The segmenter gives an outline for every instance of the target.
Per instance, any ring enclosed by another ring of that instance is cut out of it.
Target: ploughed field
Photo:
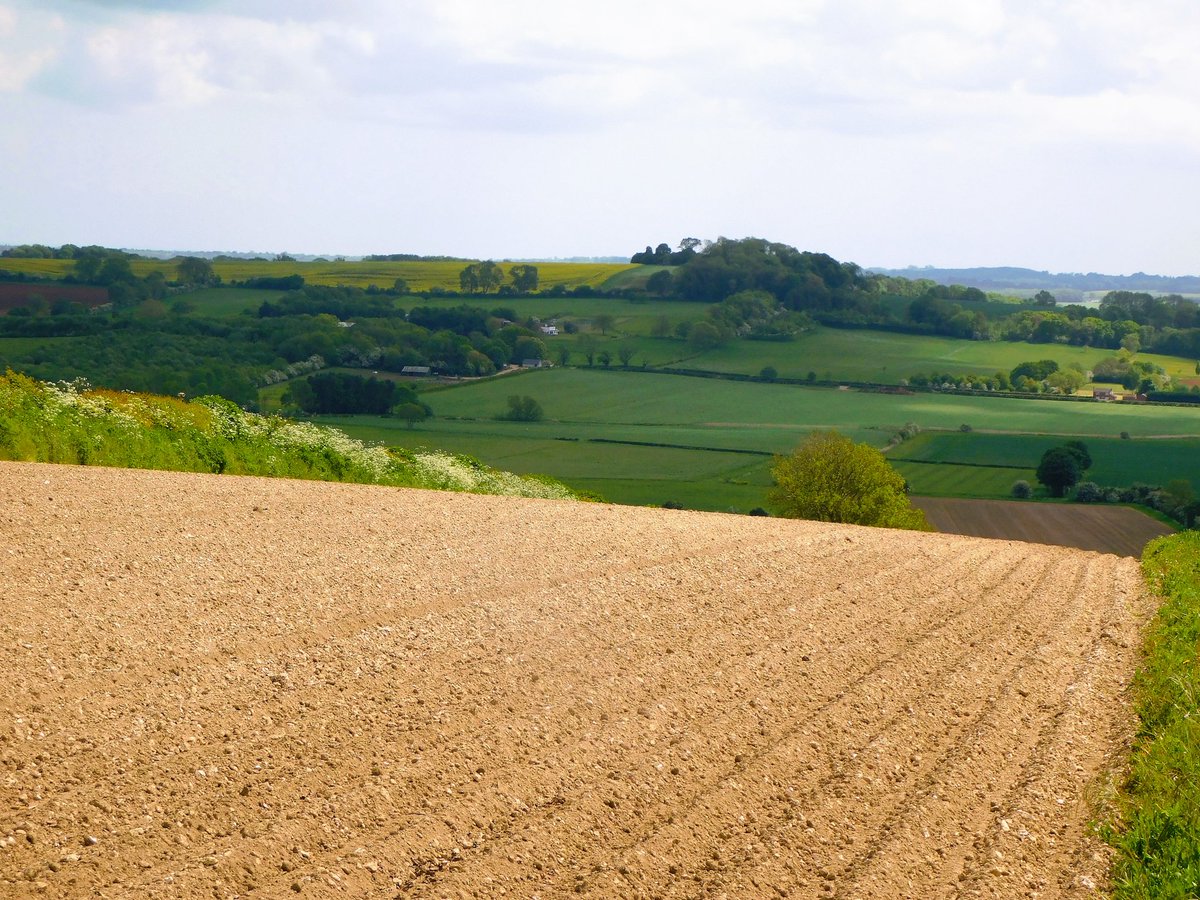
[[[1128,556],[1139,557],[1147,543],[1155,538],[1174,533],[1174,529],[1132,508],[1099,505],[1035,503],[1012,501],[933,497],[912,497],[913,504],[924,511],[929,521],[938,531],[982,537],[1002,537],[1032,542],[1074,547]]]
[[[0,896],[13,897],[410,896],[789,897],[1085,896],[1102,880],[1108,859],[1085,827],[1102,781],[1131,726],[1122,700],[1146,607],[1135,560],[1049,546],[748,517],[248,478],[0,463],[0,784]]]

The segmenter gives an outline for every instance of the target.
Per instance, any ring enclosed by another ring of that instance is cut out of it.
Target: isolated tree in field
[[[537,290],[539,281],[538,269],[535,265],[521,264],[510,267],[509,273],[512,285],[518,292],[529,293]]]
[[[598,347],[597,341],[593,335],[587,334],[580,334],[578,340],[579,350],[584,356],[589,367],[594,366],[595,358]]]
[[[1049,449],[1043,454],[1036,471],[1036,477],[1040,484],[1045,485],[1054,497],[1063,497],[1066,491],[1080,480],[1082,472],[1077,455],[1071,449],[1061,446]]]
[[[497,417],[502,420],[527,422],[540,421],[544,414],[540,404],[530,396],[510,395],[507,400],[508,409]]]
[[[571,356],[571,350],[565,345],[560,345],[557,350],[557,359],[559,366],[566,367],[569,363]]]
[[[607,350],[603,350],[598,353],[597,358],[602,365],[607,368],[611,365],[612,359],[612,354]]]
[[[394,293],[402,295],[407,294],[409,290],[407,282],[403,277],[397,277],[394,281],[392,289]]]
[[[622,345],[618,347],[617,354],[622,366],[628,369],[636,352],[635,348],[629,345]]]
[[[417,423],[425,420],[430,414],[428,408],[420,403],[409,402],[398,405],[392,409],[391,414],[407,423],[408,428],[412,429]]]
[[[864,443],[857,444],[834,431],[814,433],[789,456],[776,457],[771,469],[775,485],[769,493],[768,498],[784,516],[822,521],[932,531],[922,511],[911,506],[903,477],[893,470],[881,452]]]
[[[602,335],[607,335],[607,333],[615,327],[615,318],[612,314],[606,313],[599,313],[592,318],[593,327],[600,331]]]
[[[503,283],[504,277],[503,268],[491,260],[480,263],[472,263],[462,270],[459,277],[460,289],[469,293],[479,292],[486,293],[497,288]]]
[[[181,283],[191,285],[206,285],[214,282],[216,278],[211,261],[198,257],[187,256],[180,259],[176,266],[177,278]]]

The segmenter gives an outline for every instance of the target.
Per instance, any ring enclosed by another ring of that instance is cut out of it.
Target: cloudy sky
[[[1193,0],[777,0],[579,3],[557,0],[0,0],[0,243],[96,243],[123,247],[340,253],[407,252],[501,258],[623,254],[687,236],[765,237],[868,265],[1019,265],[1062,271],[1200,273],[1200,5]]]

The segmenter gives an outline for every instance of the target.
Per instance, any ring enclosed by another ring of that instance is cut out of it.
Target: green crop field
[[[908,482],[911,493],[918,496],[955,497],[1010,498],[1013,483],[1021,478],[1035,484],[1034,469],[1026,469],[995,467],[972,467],[948,464],[924,464],[901,460],[892,460],[892,465]]]
[[[397,278],[403,278],[412,290],[459,289],[459,274],[468,263],[464,261],[340,262],[291,262],[236,260],[213,262],[214,271],[226,282],[241,281],[258,277],[284,277],[299,273],[309,284],[391,288]],[[544,291],[560,285],[570,288],[583,285],[597,287],[628,270],[641,268],[632,264],[537,262],[540,289]],[[0,268],[13,272],[60,278],[72,272],[73,260],[19,259],[0,259]],[[154,271],[162,272],[168,279],[174,278],[174,263],[168,260],[132,260],[132,270],[140,278]],[[513,263],[503,262],[502,267],[507,271]]]
[[[210,288],[190,292],[171,299],[169,302],[182,302],[190,307],[188,315],[201,316],[211,318],[225,318],[238,315],[244,312],[256,312],[263,302],[279,297],[279,290],[262,290],[238,288]]]
[[[958,438],[961,423],[1003,434],[967,434],[962,438],[1006,440],[1032,434],[1037,447],[1077,436],[1107,435],[1109,444],[1167,448],[1162,456],[1200,446],[1200,410],[926,394],[898,395],[594,369],[555,369],[484,380],[422,394],[438,417],[411,429],[398,420],[370,417],[322,418],[361,439],[408,447],[439,447],[475,455],[488,463],[521,472],[544,472],[615,501],[650,504],[673,500],[695,508],[746,511],[765,502],[770,454],[788,452],[812,430],[832,428],[880,448],[907,421],[944,433],[921,436],[894,449],[893,454],[937,462],[936,450],[921,449],[941,438]],[[1016,478],[1030,478],[1040,452],[1022,445],[1019,454],[1000,443],[992,455],[978,451],[979,466],[954,466],[915,462],[897,464],[916,493],[957,496],[1006,496]],[[546,411],[544,420],[533,424],[496,421],[510,394],[532,395]],[[1163,434],[1191,437],[1188,441],[1118,440],[1121,430],[1140,437]]]
[[[1084,439],[1094,462],[1084,479],[1108,486],[1125,486],[1138,482],[1161,485],[1177,478],[1189,478],[1200,490],[1200,440],[1158,439],[1123,440],[1109,437]],[[1019,477],[1031,478],[1044,451],[1061,443],[1061,439],[1034,435],[948,434],[930,434],[926,433],[906,442],[891,452],[893,460],[916,460],[927,464],[915,463],[921,469],[969,469],[980,466],[1005,466],[1028,470],[1029,475],[1012,475],[1009,483]]]

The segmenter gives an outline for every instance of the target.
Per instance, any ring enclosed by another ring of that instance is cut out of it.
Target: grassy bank
[[[1200,895],[1200,662],[1197,651],[1200,640],[1200,532],[1193,531],[1154,541],[1143,554],[1143,569],[1150,586],[1163,596],[1163,603],[1148,635],[1143,666],[1135,681],[1135,695],[1140,724],[1130,775],[1125,789],[1121,829],[1111,839],[1120,852],[1114,872],[1114,895],[1121,898],[1188,898]]]
[[[551,479],[516,475],[488,467],[470,458],[443,452],[391,450],[355,441],[336,429],[252,414],[219,397],[203,397],[190,402],[171,397],[87,389],[82,385],[49,384],[10,372],[0,378],[0,459],[8,460],[285,477],[562,499],[579,497],[574,491]]]

